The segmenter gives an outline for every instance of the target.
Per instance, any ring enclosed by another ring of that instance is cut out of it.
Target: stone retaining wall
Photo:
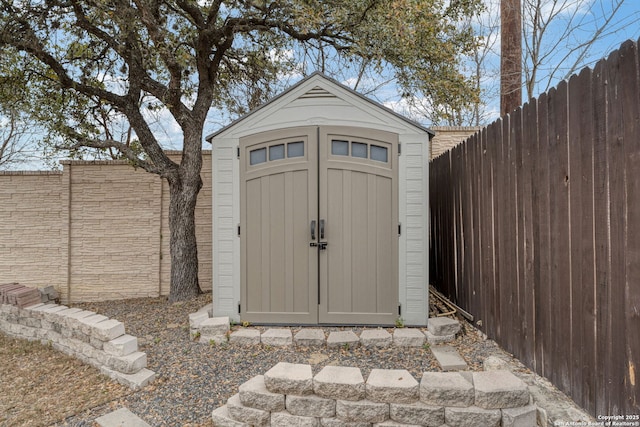
[[[32,341],[38,340],[45,344],[50,344],[56,349],[97,368],[105,375],[133,389],[139,389],[154,380],[155,372],[146,369],[147,361],[146,353],[138,351],[137,338],[126,334],[123,323],[89,311],[53,304],[39,304],[24,308],[6,304],[0,304],[0,330],[7,335]]]
[[[424,426],[447,427],[465,426],[490,427],[536,427],[536,407],[533,403],[527,385],[509,371],[461,372],[425,372],[419,383],[407,370],[393,370],[373,369],[365,382],[360,369],[351,367],[326,366],[314,377],[310,365],[280,362],[262,376],[256,376],[239,387],[239,393],[229,398],[226,404],[212,412],[214,427],[273,426],[283,427],[292,426],[328,427],[349,426]]]

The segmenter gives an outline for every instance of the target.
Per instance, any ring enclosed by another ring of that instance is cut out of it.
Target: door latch
[[[308,243],[310,247],[316,247],[320,250],[326,250],[327,246],[327,242],[315,242],[316,238],[316,221],[312,219],[310,226],[310,230],[311,238],[312,242]],[[319,222],[319,238],[323,240],[325,233],[325,222],[322,218]]]
[[[314,242],[310,242],[309,246],[312,247],[318,247],[319,250],[326,250],[328,243],[326,242],[317,242],[319,243]]]

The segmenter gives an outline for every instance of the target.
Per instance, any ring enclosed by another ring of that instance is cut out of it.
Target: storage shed
[[[430,131],[320,73],[315,73],[247,115],[206,138],[212,145],[213,192],[213,308],[215,316],[229,316],[232,320],[268,324],[341,324],[393,325],[400,317],[406,325],[426,325],[428,314],[428,171]]]

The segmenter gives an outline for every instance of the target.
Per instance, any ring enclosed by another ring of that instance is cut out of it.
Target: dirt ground
[[[0,332],[0,426],[47,426],[73,415],[79,411],[102,405],[130,393],[129,388],[109,380],[96,369],[40,343],[11,338]]]

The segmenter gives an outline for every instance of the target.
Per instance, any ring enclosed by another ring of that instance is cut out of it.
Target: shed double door
[[[398,298],[398,245],[397,134],[358,128],[334,127],[297,127],[253,135],[240,139],[240,153],[241,319],[257,323],[310,324],[393,324],[397,316]]]

